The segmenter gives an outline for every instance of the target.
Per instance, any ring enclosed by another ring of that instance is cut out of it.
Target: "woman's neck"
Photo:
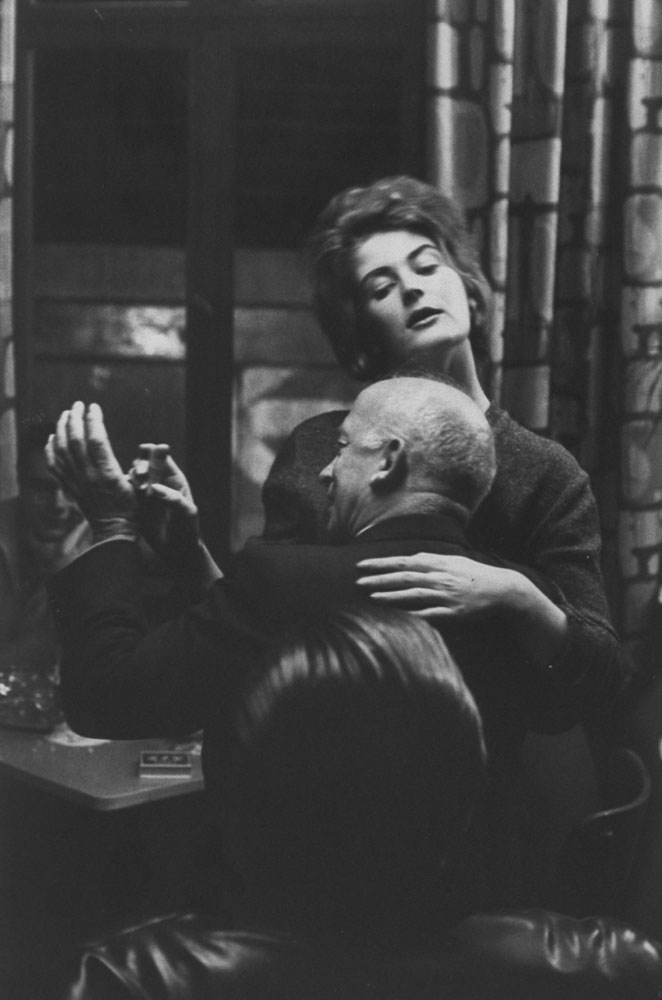
[[[444,373],[449,376],[468,393],[484,413],[491,404],[480,383],[472,351],[468,339],[450,350],[444,368]]]
[[[450,378],[467,393],[484,413],[489,408],[490,402],[480,383],[472,351],[467,338],[460,343],[444,351],[442,356],[437,355],[424,358],[417,358],[417,362],[431,373],[437,373],[445,375]]]

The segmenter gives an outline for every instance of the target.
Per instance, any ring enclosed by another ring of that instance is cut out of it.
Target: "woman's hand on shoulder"
[[[357,564],[360,574],[357,584],[379,602],[400,607],[427,618],[436,619],[460,616],[480,617],[507,611],[513,590],[512,570],[479,562],[464,556],[423,553],[413,555],[385,557],[363,560]]]
[[[411,556],[395,556],[363,560],[357,564],[361,575],[357,581],[359,587],[380,603],[393,605],[435,622],[492,617],[500,618],[512,628],[513,634],[533,661],[548,666],[561,649],[567,633],[568,621],[565,612],[539,589],[527,576],[513,568],[485,564],[464,556],[419,553]]]

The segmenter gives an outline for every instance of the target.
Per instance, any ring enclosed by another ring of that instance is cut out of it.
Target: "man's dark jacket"
[[[482,562],[496,563],[471,550],[459,523],[451,516],[406,515],[378,523],[347,545],[298,545],[252,541],[234,558],[225,577],[213,585],[203,601],[166,624],[149,629],[140,613],[141,564],[138,545],[128,540],[113,540],[92,548],[58,574],[51,585],[52,605],[63,645],[62,688],[65,711],[72,728],[83,734],[112,738],[135,738],[178,735],[198,730],[231,704],[238,685],[251,676],[267,644],[277,635],[339,606],[371,601],[355,586],[359,559],[426,552],[467,556]],[[558,679],[546,665],[533,667],[512,640],[503,622],[483,620],[440,629],[483,711],[488,742],[506,746],[519,741],[527,729],[550,731],[570,727],[575,722],[572,686]]]

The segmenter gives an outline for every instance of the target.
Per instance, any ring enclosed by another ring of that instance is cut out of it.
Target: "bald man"
[[[212,584],[202,602],[157,629],[149,629],[140,616],[138,596],[141,578],[136,502],[112,453],[99,408],[78,403],[62,417],[49,450],[51,465],[76,498],[91,524],[97,544],[56,577],[50,592],[64,647],[62,681],[65,708],[71,725],[81,733],[117,739],[169,735],[204,728],[210,706],[222,707],[271,637],[333,607],[370,600],[359,579],[358,562],[425,552],[455,556],[455,571],[488,580],[505,573],[529,610],[537,607],[541,626],[536,637],[510,613],[505,621],[491,610],[477,629],[475,619],[442,614],[435,620],[469,682],[485,716],[488,743],[513,745],[530,729],[551,730],[575,723],[563,683],[548,670],[550,651],[563,641],[564,617],[544,583],[518,568],[472,551],[462,528],[488,491],[496,469],[491,431],[480,409],[456,387],[430,378],[392,378],[369,387],[360,394],[340,430],[337,457],[320,474],[329,492],[329,519],[334,545],[295,545],[252,540],[234,559],[225,576]],[[181,503],[185,485],[179,491],[160,489],[164,502]]]

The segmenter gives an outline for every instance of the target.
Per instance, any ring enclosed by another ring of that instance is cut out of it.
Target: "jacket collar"
[[[468,549],[470,545],[467,539],[462,525],[458,518],[446,512],[440,512],[433,514],[420,514],[402,515],[380,521],[361,532],[354,540],[358,542],[367,541],[403,539],[433,539],[453,543]]]

